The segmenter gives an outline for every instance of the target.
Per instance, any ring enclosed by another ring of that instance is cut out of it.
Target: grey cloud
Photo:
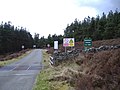
[[[113,8],[116,8],[120,9],[120,0],[110,0],[110,1],[113,6]]]
[[[115,11],[117,8],[120,12],[120,0],[78,0],[79,2],[78,1],[79,6],[86,7],[90,7],[94,8],[101,14],[103,12],[107,13],[111,10]]]

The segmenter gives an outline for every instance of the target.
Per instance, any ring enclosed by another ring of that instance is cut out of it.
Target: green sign
[[[92,45],[92,39],[84,39],[84,46],[87,47],[91,47]]]

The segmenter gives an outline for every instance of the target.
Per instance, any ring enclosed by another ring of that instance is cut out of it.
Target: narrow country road
[[[33,86],[34,85],[37,74],[39,73],[42,68],[42,62],[41,64],[42,58],[42,53],[40,49],[36,49],[34,50],[33,50],[30,54],[23,58],[18,61],[4,67],[0,68],[0,90],[32,90]]]

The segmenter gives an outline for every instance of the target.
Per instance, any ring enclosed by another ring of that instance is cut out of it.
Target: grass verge
[[[8,64],[10,64],[14,62],[19,60],[20,59],[24,57],[30,53],[31,53],[32,50],[28,51],[20,56],[19,57],[8,60],[4,61],[0,61],[0,67],[4,66]]]
[[[49,87],[49,81],[47,80],[49,75],[50,75],[50,70],[47,69],[49,68],[46,69],[44,68],[37,77],[35,87],[34,85],[33,90],[49,90],[50,85]],[[42,51],[43,55],[42,65],[43,63],[44,67],[49,67],[48,58],[49,60],[49,56],[46,52],[45,54],[45,50]]]
[[[70,86],[70,85],[66,79],[66,78],[70,77],[71,73],[71,72],[68,71],[73,71],[73,73],[75,69],[76,70],[78,68],[76,64],[74,63],[69,62],[61,63],[62,64],[56,67],[51,66],[49,63],[49,56],[51,56],[44,51],[46,50],[43,50],[43,60],[42,60],[44,67],[44,69],[40,71],[39,75],[37,77],[36,82],[33,88],[33,90],[74,90],[74,88]]]

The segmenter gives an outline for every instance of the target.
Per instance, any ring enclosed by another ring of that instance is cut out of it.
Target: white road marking
[[[26,70],[26,71],[30,69],[31,66],[29,66]]]
[[[12,69],[9,71],[12,71],[20,65],[18,65],[16,66]]]

